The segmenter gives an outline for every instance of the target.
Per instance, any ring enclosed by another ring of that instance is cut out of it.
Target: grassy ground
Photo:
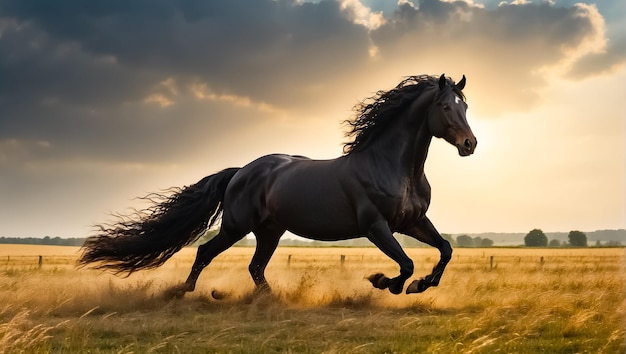
[[[625,353],[625,249],[457,249],[440,286],[419,294],[393,296],[387,292],[374,289],[363,277],[379,271],[396,276],[397,266],[376,249],[308,248],[280,248],[267,269],[267,277],[274,289],[274,295],[257,297],[251,295],[253,284],[246,270],[253,249],[233,248],[217,258],[199,278],[197,290],[181,299],[166,298],[167,290],[186,278],[194,256],[194,249],[185,249],[158,270],[135,273],[130,278],[119,278],[95,271],[74,269],[77,248],[3,245],[0,249],[0,349],[8,353],[81,353],[203,353],[212,352],[235,353],[265,352],[332,353],[492,353],[498,351],[508,353]],[[408,253],[415,260],[416,278],[428,274],[438,257],[437,250],[409,248]],[[210,294],[214,288],[228,295],[224,300],[214,300]],[[43,266],[39,268],[37,255],[43,255]]]

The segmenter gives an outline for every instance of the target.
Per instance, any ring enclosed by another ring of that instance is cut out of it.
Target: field
[[[246,270],[253,248],[233,248],[218,257],[200,277],[196,291],[179,300],[165,296],[169,289],[186,278],[195,254],[195,249],[184,249],[158,270],[137,272],[126,279],[91,270],[74,269],[78,249],[70,247],[2,245],[0,249],[0,350],[9,353],[214,353],[287,352],[302,353],[625,353],[625,253],[623,248],[594,249],[457,249],[439,287],[429,289],[424,294],[396,295],[374,289],[364,277],[376,272],[397,276],[398,267],[375,248],[279,248],[265,273],[274,290],[272,295],[252,296],[253,284]],[[428,274],[439,257],[435,249],[407,249],[415,264],[415,279]],[[210,295],[214,288],[226,298],[217,301]]]

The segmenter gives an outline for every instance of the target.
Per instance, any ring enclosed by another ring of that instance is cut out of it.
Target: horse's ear
[[[447,82],[446,81],[445,74],[442,74],[439,79],[439,89],[442,90],[445,88]]]
[[[466,84],[466,78],[464,74],[462,78],[456,85],[456,88],[460,91],[462,91]]]

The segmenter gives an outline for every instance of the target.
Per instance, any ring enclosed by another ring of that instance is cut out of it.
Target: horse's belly
[[[306,200],[300,200],[297,204],[284,203],[273,213],[272,218],[286,229],[295,234],[304,237],[319,240],[341,240],[359,237],[358,227],[355,218],[343,208],[338,208],[332,205],[324,205],[314,202],[306,203]]]
[[[304,188],[281,188],[274,191],[267,201],[268,216],[273,219],[284,228],[297,235],[307,238],[319,240],[338,240],[359,237],[358,227],[354,212],[348,201],[343,199],[340,191],[330,191],[325,188],[318,188],[310,185]]]

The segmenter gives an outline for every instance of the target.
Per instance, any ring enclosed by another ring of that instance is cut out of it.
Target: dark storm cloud
[[[354,24],[342,15],[336,2],[300,5],[290,1],[204,1],[94,2],[2,1],[1,5],[0,60],[0,139],[23,139],[52,142],[52,147],[75,146],[75,153],[109,154],[114,158],[140,158],[139,154],[119,154],[119,150],[132,145],[150,145],[156,137],[184,138],[185,132],[196,132],[230,124],[235,128],[239,125],[232,117],[233,111],[218,103],[198,102],[180,97],[179,105],[160,111],[142,104],[160,83],[172,77],[177,89],[184,90],[190,83],[201,82],[219,94],[237,95],[288,107],[297,105],[306,99],[319,102],[308,89],[329,83],[336,72],[353,73],[359,61],[367,60],[368,41],[366,28]],[[207,119],[199,119],[199,111],[203,111]],[[325,95],[322,89],[317,95]]]
[[[54,1],[4,1],[2,11],[9,17],[15,18],[21,23],[30,23],[54,41],[77,44],[80,50],[88,56],[113,60],[118,67],[161,80],[169,76],[199,78],[224,91],[246,96],[254,96],[266,100],[278,99],[292,93],[294,83],[314,83],[322,81],[317,73],[323,70],[333,72],[350,70],[354,61],[367,59],[367,34],[365,28],[353,24],[342,15],[336,2],[298,5],[290,1],[197,1],[175,2],[168,1],[130,2],[64,2],[60,6]],[[273,89],[266,89],[269,82]]]
[[[0,141],[14,139],[29,141],[39,149],[43,141],[52,153],[137,160],[150,156],[151,147],[168,137],[179,150],[189,145],[186,135],[238,126],[270,115],[249,110],[242,112],[228,102],[195,101],[189,86],[202,83],[211,93],[240,97],[287,110],[328,106],[330,89],[349,86],[356,78],[381,76],[391,72],[397,76],[445,71],[467,74],[474,90],[484,96],[496,95],[502,97],[498,102],[491,101],[488,108],[496,113],[506,109],[518,109],[533,101],[532,90],[544,84],[532,72],[545,66],[557,64],[565,56],[563,49],[576,47],[597,30],[585,12],[578,7],[559,7],[548,4],[507,5],[486,10],[463,2],[420,1],[417,5],[402,4],[383,26],[371,31],[349,19],[339,2],[300,3],[288,0],[270,1],[93,1],[1,0],[0,10]],[[345,110],[358,96],[345,94]],[[369,57],[373,45],[378,49],[376,58]],[[235,113],[246,117],[233,120]],[[518,99],[526,94],[528,103]],[[171,87],[162,86],[170,79]]]

